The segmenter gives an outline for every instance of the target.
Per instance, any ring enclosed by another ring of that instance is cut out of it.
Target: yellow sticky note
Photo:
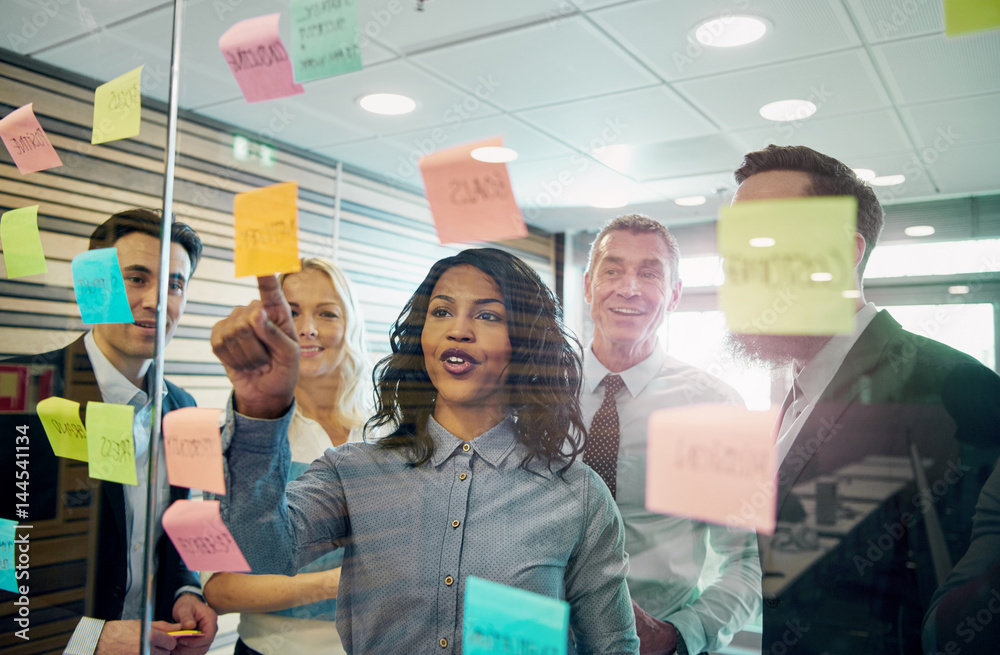
[[[46,273],[47,267],[37,224],[37,215],[39,204],[4,212],[0,218],[0,241],[3,247],[4,260],[8,278],[13,278]]]
[[[139,135],[141,123],[141,76],[143,65],[125,74],[98,87],[95,92],[93,123],[92,144],[98,144]]]
[[[86,427],[90,477],[132,485],[137,485],[133,435],[133,423],[134,411],[132,406],[103,403],[90,401],[86,406]]]
[[[857,202],[853,195],[742,202],[722,209],[717,229],[718,249],[724,260],[725,281],[719,292],[719,303],[726,316],[728,330],[745,334],[828,335],[853,331],[856,310],[855,245]]]
[[[82,461],[88,461],[88,454],[87,435],[83,424],[80,419],[79,412],[80,407],[79,403],[58,397],[49,397],[37,403],[36,410],[55,454],[60,457],[64,457]]]
[[[995,0],[944,0],[945,33],[949,37],[1000,28],[1000,3]]]
[[[297,182],[286,182],[238,194],[234,200],[235,251],[234,256],[236,278],[250,275],[261,276],[301,270],[298,248],[297,205]]]

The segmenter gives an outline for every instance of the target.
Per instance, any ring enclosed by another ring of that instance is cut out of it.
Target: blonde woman
[[[364,324],[356,298],[343,271],[324,259],[303,258],[301,271],[280,276],[279,283],[289,303],[301,350],[299,377],[295,388],[296,408],[289,429],[292,461],[288,481],[297,477],[329,448],[360,439],[363,425],[370,414],[371,366],[364,340]],[[205,598],[218,613],[241,612],[235,655],[285,655],[314,652],[345,653],[334,622],[343,550],[339,548],[301,569],[296,576],[215,573],[204,583]]]

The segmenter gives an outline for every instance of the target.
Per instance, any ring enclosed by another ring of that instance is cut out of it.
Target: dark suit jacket
[[[54,516],[55,503],[66,501],[67,506],[90,504],[97,507],[96,534],[90,534],[88,555],[91,559],[87,579],[88,596],[92,601],[91,616],[106,620],[115,620],[121,617],[127,582],[128,540],[126,529],[124,493],[122,484],[89,478],[77,486],[86,490],[72,492],[73,498],[60,499],[56,495],[59,483],[57,461],[38,422],[37,429],[33,430],[31,468],[32,498],[31,519],[35,521]],[[48,353],[5,360],[3,364],[26,364],[44,367],[51,364],[55,370],[50,389],[51,394],[81,403],[81,414],[85,415],[87,401],[101,402],[101,396],[82,337],[64,348]],[[198,576],[187,569],[168,537],[164,535],[156,546],[158,566],[153,619],[173,621],[172,610],[176,590],[185,585],[200,587]],[[195,406],[193,396],[165,380],[166,390],[163,413],[182,407]],[[4,434],[13,434],[13,424],[24,421],[24,415],[0,415]],[[170,502],[190,496],[187,488],[170,487]],[[3,505],[2,516],[12,518],[11,506]],[[0,480],[6,479],[11,473],[5,463]]]
[[[885,311],[880,311],[860,336],[820,398],[779,469],[777,501],[779,516],[792,504],[791,487],[874,455],[909,457],[909,443],[916,443],[922,457],[935,460],[927,473],[933,504],[938,513],[954,562],[967,548],[975,500],[997,457],[1000,440],[1000,377],[970,357],[933,340],[906,331]],[[805,584],[790,587],[779,597],[764,595],[764,651],[781,642],[789,653],[843,652],[918,652],[920,621],[936,585],[921,510],[929,501],[918,496],[912,483],[842,541],[836,551],[808,571]],[[761,537],[763,571],[774,570],[772,540]],[[790,629],[790,623],[810,626],[808,630]]]

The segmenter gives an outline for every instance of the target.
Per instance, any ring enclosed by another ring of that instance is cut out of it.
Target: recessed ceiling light
[[[928,225],[917,225],[915,226],[910,226],[904,229],[904,233],[908,236],[913,237],[921,237],[930,236],[935,233],[935,227]]]
[[[731,47],[743,45],[753,42],[761,38],[767,32],[767,24],[761,19],[750,16],[730,16],[726,17],[707,20],[695,27],[695,37],[701,44],[711,47]]]
[[[788,121],[801,120],[812,116],[817,110],[816,105],[810,101],[798,99],[790,99],[769,103],[760,108],[759,113],[763,118],[774,121]]]
[[[499,146],[490,146],[488,147],[481,147],[474,149],[471,153],[472,158],[485,163],[505,163],[518,159],[518,153],[514,150],[510,148]]]
[[[750,246],[759,248],[770,247],[774,246],[776,242],[774,238],[768,237],[760,237],[756,238],[752,238],[748,241]]]
[[[955,286],[950,286],[947,290],[949,294],[958,295],[962,295],[970,293],[970,287],[966,285],[957,285]]]
[[[593,196],[587,201],[591,206],[604,209],[611,209],[623,207],[628,204],[628,200],[624,194],[616,191],[607,191],[597,195]]]
[[[698,206],[705,204],[707,200],[706,196],[700,195],[677,198],[673,201],[678,205],[687,207]]]
[[[878,176],[871,179],[869,183],[874,186],[891,186],[900,184],[905,181],[905,175],[898,174],[894,175]]]
[[[828,272],[815,272],[810,275],[810,280],[817,282],[827,282],[833,280],[833,275]]]
[[[865,168],[857,168],[853,170],[854,172],[859,179],[863,181],[869,181],[873,179],[876,175],[874,170]]]
[[[361,97],[358,102],[363,109],[373,113],[385,115],[399,115],[411,112],[416,108],[416,102],[411,98],[403,95],[390,93],[376,93]]]

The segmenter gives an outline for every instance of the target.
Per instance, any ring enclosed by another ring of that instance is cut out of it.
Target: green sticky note
[[[0,242],[3,246],[4,260],[8,277],[13,278],[46,273],[47,267],[37,224],[38,205],[31,206],[7,211],[0,216]]]
[[[125,74],[98,87],[95,92],[93,121],[92,144],[98,144],[139,135],[141,124],[141,76],[143,65]]]
[[[1000,3],[996,0],[944,0],[945,34],[950,37],[1000,28]]]
[[[854,268],[857,201],[852,195],[742,202],[722,209],[717,228],[718,250],[724,258],[725,281],[719,292],[719,303],[726,316],[728,330],[738,334],[829,335],[853,331],[857,293]]]
[[[79,414],[80,407],[79,403],[59,397],[49,397],[37,403],[36,410],[54,452],[57,456],[84,461],[88,461],[88,450],[87,435]]]
[[[289,7],[291,22],[291,52],[295,81],[304,82],[362,70],[358,23],[358,8],[355,0],[292,0]]]
[[[0,518],[0,588],[13,593],[17,593],[17,587],[15,571],[16,557],[16,547],[15,543],[17,523],[8,519]]]
[[[137,482],[133,435],[133,406],[110,404],[90,401],[86,408],[86,427],[90,477],[136,486]]]
[[[567,654],[569,615],[569,604],[565,601],[549,597],[475,577],[470,576],[465,579],[463,623],[463,654],[468,655],[484,655],[492,653],[534,653],[552,655],[563,655]]]

